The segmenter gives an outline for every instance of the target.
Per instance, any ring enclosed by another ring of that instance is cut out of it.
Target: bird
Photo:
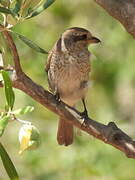
[[[102,42],[97,38],[93,36],[92,36],[91,32],[84,28],[78,27],[72,27],[68,29],[67,29],[62,33],[60,37],[56,42],[52,49],[49,53],[45,67],[45,71],[46,71],[48,75],[48,79],[49,87],[52,93],[55,95],[56,99],[59,99],[69,106],[71,107],[75,107],[76,103],[81,99],[84,107],[84,111],[82,114],[87,116],[87,109],[85,103],[85,97],[88,90],[89,76],[89,74],[91,70],[90,58],[91,54],[88,49],[88,46],[93,43],[97,43]],[[73,143],[73,137],[74,135],[73,130],[73,126],[72,124],[67,122],[63,117],[60,117],[57,134],[57,140],[59,145],[63,145],[67,146]]]

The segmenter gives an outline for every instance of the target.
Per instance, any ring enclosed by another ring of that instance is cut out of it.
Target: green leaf
[[[15,6],[13,10],[14,13],[16,14],[20,11],[22,3],[22,0],[16,0],[16,2]]]
[[[10,3],[10,0],[0,0],[0,4],[2,4],[2,6],[7,7],[9,7]]]
[[[3,70],[1,70],[3,79],[4,81],[5,93],[8,106],[12,109],[10,110],[12,110],[14,104],[15,98],[14,92],[12,87],[12,83],[8,74],[9,73]]]
[[[23,42],[31,48],[35,50],[37,52],[45,54],[48,54],[48,52],[41,48],[35,43],[29,39],[24,36],[19,34],[15,32],[14,32]]]
[[[9,9],[2,7],[0,7],[0,12],[2,13],[9,14],[13,14],[13,12]]]
[[[49,7],[51,4],[55,2],[55,0],[46,0],[46,2],[44,3],[35,10],[34,9],[32,13],[31,11],[31,15],[27,17],[28,19],[38,15],[39,14]]]
[[[0,117],[0,138],[2,136],[7,125],[9,121],[10,117],[9,115],[4,115]]]
[[[0,154],[3,164],[8,175],[10,179],[11,180],[19,180],[19,177],[14,165],[5,149],[1,143],[0,144]]]
[[[34,109],[34,107],[32,106],[27,106],[23,108],[22,108],[12,111],[13,114],[18,115],[24,115],[24,114],[32,112]]]

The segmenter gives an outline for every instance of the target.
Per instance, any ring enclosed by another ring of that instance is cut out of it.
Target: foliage
[[[3,81],[5,92],[6,102],[5,106],[5,110],[0,112],[0,136],[2,136],[9,122],[15,120],[25,124],[21,128],[19,133],[20,149],[19,153],[21,154],[23,151],[29,149],[29,150],[36,149],[40,144],[40,133],[39,133],[37,128],[29,123],[31,122],[21,120],[16,117],[16,115],[21,115],[33,111],[34,108],[32,106],[28,106],[13,111],[14,104],[15,100],[15,96],[14,91],[12,87],[12,84],[10,75],[7,71],[3,70],[1,70],[2,81],[1,82]],[[33,1],[26,0],[17,0],[15,1],[4,0],[0,1],[0,14],[3,18],[0,23],[1,27],[0,32],[1,30],[1,32],[5,30],[10,31],[13,33],[21,40],[27,45],[36,51],[44,54],[48,54],[45,50],[41,48],[32,41],[27,38],[24,36],[16,32],[9,30],[12,28],[18,23],[22,22],[26,19],[36,16],[49,7],[54,1],[55,0],[47,0],[44,2],[38,1],[33,3]],[[19,180],[19,177],[13,164],[10,158],[3,145],[0,142],[0,154],[3,164],[8,175],[11,180]],[[0,67],[4,69],[4,58],[5,50],[3,46],[1,51],[0,49],[0,51],[1,59],[0,59],[2,66]],[[15,20],[15,24],[13,23],[9,24],[8,18],[12,18]]]
[[[11,180],[19,180],[19,178],[15,168],[13,164],[6,151],[0,142],[0,154],[2,161],[7,173],[9,176]]]
[[[94,80],[87,96],[87,104],[90,114],[93,118],[106,124],[110,121],[115,121],[130,135],[134,137],[135,132],[134,127],[134,122],[135,114],[134,110],[135,104],[135,87],[134,83],[135,75],[134,67],[135,63],[134,41],[130,35],[122,28],[120,24],[107,14],[98,6],[94,2],[86,0],[82,1],[81,0],[73,1],[69,0],[57,1],[44,12],[35,17],[30,17],[31,13],[40,7],[45,3],[50,1],[42,1],[38,0],[30,1],[26,0],[12,1],[14,3],[9,7],[9,0],[2,0],[0,7],[6,9],[0,12],[6,11],[6,17],[2,12],[0,18],[1,22],[6,19],[10,25],[8,28],[14,32],[16,32],[27,38],[26,42],[32,42],[31,45],[36,42],[42,47],[45,47],[45,52],[49,51],[54,43],[65,29],[74,26],[84,27],[90,30],[95,36],[99,37],[102,41],[101,45],[97,46],[89,47],[93,55],[91,58],[92,68],[91,80]],[[51,180],[63,179],[70,180],[72,179],[77,180],[87,179],[106,180],[108,179],[113,180],[134,180],[135,176],[134,168],[135,162],[123,156],[120,152],[109,146],[89,137],[85,134],[79,137],[75,133],[75,141],[73,145],[69,147],[64,147],[58,146],[56,141],[57,117],[20,91],[13,89],[16,101],[11,111],[18,120],[20,116],[27,120],[33,121],[39,128],[42,136],[42,146],[35,151],[25,152],[21,157],[16,153],[18,150],[17,140],[18,132],[18,124],[14,123],[13,119],[13,115],[5,122],[4,133],[1,138],[1,142],[10,154],[11,158],[17,167],[19,173],[20,179],[37,180],[42,180],[46,179]],[[47,77],[45,76],[43,64],[46,59],[46,55],[38,53],[32,49],[24,45],[20,40],[17,34],[13,33],[20,56],[22,65],[25,72],[31,76],[33,80],[47,87]],[[2,37],[0,37],[0,46],[3,56],[4,64],[12,64],[10,53],[4,43]],[[7,115],[9,110],[7,106],[9,102],[5,103],[4,92],[0,87],[0,96],[1,100],[0,107],[1,117],[3,114]],[[24,110],[22,107],[26,107],[30,105],[36,109],[30,113],[23,114]],[[1,170],[0,174],[1,180],[6,180],[7,178],[1,164],[0,165]],[[77,108],[82,108],[80,103]]]

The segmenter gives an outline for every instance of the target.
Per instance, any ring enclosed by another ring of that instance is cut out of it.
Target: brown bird
[[[83,28],[75,27],[68,29],[61,35],[60,39],[56,42],[54,46],[50,52],[48,58],[48,62],[45,69],[48,73],[48,75],[49,87],[56,97],[59,97],[62,101],[70,106],[74,107],[79,100],[82,100],[84,107],[84,112],[83,114],[87,115],[87,110],[85,105],[85,101],[84,101],[86,93],[88,89],[88,85],[90,68],[90,57],[91,53],[88,50],[88,45],[92,43],[98,43],[101,41],[97,38],[92,36],[92,34],[87,30]],[[73,143],[73,125],[68,123],[68,122],[61,118],[60,117],[57,135],[57,140],[60,145],[64,145],[67,146]]]

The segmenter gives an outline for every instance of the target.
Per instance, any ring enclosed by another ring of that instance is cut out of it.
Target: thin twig
[[[1,80],[0,83],[0,87],[3,87],[3,84]]]
[[[17,49],[12,37],[10,33],[11,32],[9,32],[6,30],[1,33],[4,35],[4,36],[9,47],[10,48],[13,55],[15,67],[16,73],[18,75],[22,73],[22,69],[20,63],[20,61]],[[2,28],[3,27],[4,28],[1,24],[0,27]]]

